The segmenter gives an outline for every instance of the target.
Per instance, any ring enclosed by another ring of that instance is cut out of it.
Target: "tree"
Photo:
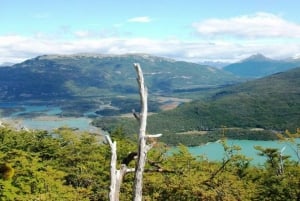
[[[295,154],[298,160],[298,164],[300,164],[300,144],[296,142],[296,139],[300,137],[300,128],[297,128],[296,133],[292,134],[287,129],[284,134],[277,134],[277,135],[281,141],[285,142],[285,144],[291,148]]]
[[[148,93],[147,89],[144,84],[144,79],[143,74],[141,68],[139,64],[135,63],[134,66],[136,70],[138,77],[137,79],[139,87],[141,106],[141,112],[138,118],[136,119],[139,121],[140,125],[139,131],[138,146],[138,155],[136,167],[135,171],[134,194],[134,201],[141,201],[142,199],[142,185],[143,175],[145,164],[147,157],[147,153],[152,147],[154,143],[147,144],[147,140],[151,138],[156,138],[161,136],[161,134],[151,135],[146,135],[146,128],[147,122],[148,108],[147,99]]]
[[[109,197],[110,201],[119,201],[119,196],[120,188],[124,175],[128,172],[136,171],[135,172],[134,186],[133,193],[133,201],[142,201],[143,174],[147,157],[147,153],[152,147],[155,143],[154,141],[151,143],[147,144],[147,140],[152,138],[156,138],[161,136],[161,134],[151,135],[146,135],[146,130],[148,110],[148,104],[147,100],[148,94],[147,88],[145,87],[143,74],[141,68],[139,64],[135,63],[134,66],[137,73],[137,80],[139,88],[140,99],[141,107],[141,113],[137,114],[134,110],[133,113],[134,117],[138,120],[140,125],[139,130],[138,140],[138,144],[137,161],[135,169],[131,169],[127,168],[128,163],[134,158],[135,154],[131,153],[127,156],[127,160],[123,160],[122,164],[120,169],[117,169],[117,148],[116,141],[112,142],[111,138],[107,134],[106,138],[110,146],[111,150],[111,164],[110,168],[111,176],[111,181]]]
[[[117,169],[117,145],[116,141],[112,141],[109,135],[106,135],[106,139],[108,142],[110,146],[111,150],[111,161],[110,170],[111,180],[109,197],[110,201],[118,201],[119,199],[119,195],[122,182],[124,177],[126,173],[135,171],[134,170],[134,169],[126,167],[136,154],[133,153],[133,152],[128,155],[127,159],[124,159],[122,162],[120,169]]]

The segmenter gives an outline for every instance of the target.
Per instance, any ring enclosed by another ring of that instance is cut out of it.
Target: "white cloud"
[[[231,40],[226,41],[215,38],[213,39],[199,39],[191,41],[177,39],[173,37],[169,39],[154,39],[137,37],[135,38],[131,35],[125,37],[120,34],[111,32],[105,33],[89,30],[73,31],[73,36],[68,31],[68,37],[57,35],[53,36],[41,33],[38,33],[33,36],[7,35],[0,36],[0,63],[11,62],[15,63],[41,55],[48,54],[65,54],[88,53],[111,54],[142,53],[152,54],[158,56],[163,56],[176,59],[195,62],[204,61],[224,61],[231,62],[239,60],[256,53],[261,53],[272,58],[283,58],[292,57],[300,54],[300,44],[299,39],[287,40],[259,40],[255,39]]]
[[[293,23],[286,20],[279,16],[273,14],[267,13],[257,13],[253,15],[245,15],[231,18],[227,19],[209,19],[199,22],[192,24],[198,34],[202,35],[211,36],[230,36],[234,37],[257,38],[261,37],[284,38],[300,38],[300,24]]]
[[[130,22],[145,23],[151,22],[152,20],[150,17],[146,16],[142,16],[140,17],[136,17],[128,19],[127,21]]]

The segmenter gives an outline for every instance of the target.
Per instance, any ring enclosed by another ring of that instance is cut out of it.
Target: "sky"
[[[77,54],[81,53],[102,54],[115,54],[142,53],[193,62],[213,61],[230,62],[238,61],[254,54],[260,53],[268,57],[275,59],[295,58],[300,57],[300,0],[294,0],[150,0],[59,0],[0,0],[0,64],[11,63],[17,63],[40,55],[51,54]]]

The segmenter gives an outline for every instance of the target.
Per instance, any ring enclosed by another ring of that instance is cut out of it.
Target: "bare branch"
[[[140,121],[140,114],[138,113],[133,109],[132,111],[133,115],[134,116],[136,120]]]
[[[105,135],[105,137],[111,148],[113,145],[112,141],[109,135]]]

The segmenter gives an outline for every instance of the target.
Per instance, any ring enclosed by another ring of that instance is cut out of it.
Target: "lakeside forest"
[[[0,161],[0,201],[30,200],[65,201],[83,200],[104,201],[108,199],[110,176],[110,149],[108,144],[102,142],[99,137],[84,133],[79,134],[67,128],[58,130],[53,133],[45,131],[35,131],[15,130],[7,126],[1,126],[0,131]],[[218,162],[207,161],[204,156],[195,157],[190,154],[185,146],[181,145],[176,152],[168,153],[168,147],[162,143],[157,143],[148,154],[148,161],[145,168],[143,187],[143,200],[159,200],[163,201],[186,200],[190,201],[197,200],[274,200],[300,200],[300,172],[299,161],[291,161],[288,156],[282,156],[279,149],[256,147],[258,155],[266,158],[266,162],[261,166],[250,165],[251,159],[247,158],[239,153],[240,147],[227,145],[224,138],[222,142],[225,153],[223,160]],[[122,129],[117,129],[111,135],[112,139],[117,141],[118,161],[119,166],[130,152],[136,151],[137,147],[136,141],[126,138]],[[120,200],[132,200],[133,174],[129,173],[125,176],[120,193]],[[300,135],[300,129],[295,134],[287,133],[281,136],[281,140],[291,140]],[[134,160],[128,163],[128,167],[135,167]],[[292,143],[294,150],[298,150],[297,145]]]

